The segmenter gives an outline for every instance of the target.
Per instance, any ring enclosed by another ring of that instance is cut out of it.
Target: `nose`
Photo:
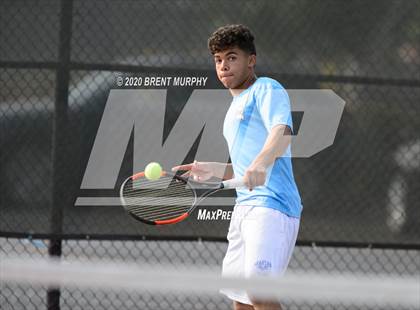
[[[229,69],[228,65],[226,60],[222,60],[221,67],[221,71],[228,71]]]

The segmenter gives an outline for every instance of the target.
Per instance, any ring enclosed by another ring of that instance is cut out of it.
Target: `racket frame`
[[[149,225],[163,225],[174,224],[182,221],[190,215],[194,210],[204,199],[210,195],[215,193],[223,189],[229,189],[233,188],[238,187],[243,184],[241,180],[230,180],[218,183],[216,182],[198,182],[190,180],[178,175],[169,173],[165,171],[161,171],[161,176],[167,177],[171,177],[180,181],[190,188],[194,196],[194,200],[190,208],[184,213],[179,216],[169,219],[152,221],[142,218],[131,212],[126,208],[124,207],[128,205],[126,202],[123,194],[125,185],[129,180],[136,180],[145,177],[145,172],[140,172],[135,174],[127,178],[122,184],[120,188],[120,199],[122,204],[125,209],[131,216],[137,220]],[[210,188],[202,194],[198,199],[197,192],[193,185],[195,184],[200,189],[207,186]]]

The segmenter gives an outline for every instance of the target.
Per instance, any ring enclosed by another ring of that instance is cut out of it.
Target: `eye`
[[[236,59],[236,57],[234,56],[229,56],[228,60],[231,61],[237,60]]]
[[[221,62],[221,59],[215,59],[215,63],[218,64],[222,63]]]

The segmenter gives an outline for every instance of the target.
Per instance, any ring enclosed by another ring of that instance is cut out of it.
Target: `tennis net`
[[[221,302],[203,303],[202,299],[210,301],[214,298],[221,299],[219,289],[245,290],[256,298],[263,299],[278,299],[289,309],[301,309],[300,305],[304,305],[310,309],[328,304],[328,309],[418,309],[420,305],[420,280],[418,276],[372,275],[357,273],[327,273],[290,271],[280,278],[269,278],[259,277],[246,279],[230,277],[221,277],[218,270],[204,266],[182,266],[128,263],[123,261],[85,260],[59,260],[39,258],[1,257],[0,268],[1,287],[11,290],[17,286],[59,288],[71,291],[75,290],[89,292],[92,297],[97,298],[97,305],[105,307],[101,298],[109,294],[133,294],[142,299],[140,309],[229,309],[231,305],[227,301]],[[128,309],[136,309],[139,304],[133,300],[131,307],[124,307]],[[72,293],[73,299],[77,299],[77,294]]]

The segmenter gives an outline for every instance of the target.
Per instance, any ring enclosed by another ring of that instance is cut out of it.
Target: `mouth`
[[[221,75],[220,78],[223,79],[233,77],[233,74],[228,74],[230,75]]]

